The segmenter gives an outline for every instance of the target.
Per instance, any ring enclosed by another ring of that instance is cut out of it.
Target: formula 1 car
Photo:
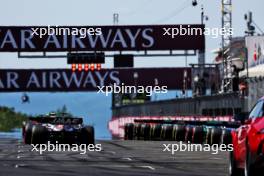
[[[65,144],[94,144],[94,128],[91,126],[84,126],[82,118],[71,117],[65,116],[60,117],[53,113],[46,116],[34,117],[28,119],[28,121],[24,122],[22,128],[22,132],[23,140],[25,144],[44,144],[48,141],[53,142],[53,143],[57,142]]]
[[[245,121],[241,127],[234,131],[232,131],[232,138],[234,149],[230,154],[230,159],[229,170],[230,176],[241,176],[239,175],[251,176],[264,175],[262,170],[264,166],[264,97],[259,100],[250,113],[249,118]]]

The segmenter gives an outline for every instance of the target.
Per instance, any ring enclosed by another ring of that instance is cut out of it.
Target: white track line
[[[147,168],[151,170],[155,170],[155,168],[151,166],[138,166],[142,168]]]
[[[132,161],[132,159],[128,157],[126,157],[121,159],[125,160]]]

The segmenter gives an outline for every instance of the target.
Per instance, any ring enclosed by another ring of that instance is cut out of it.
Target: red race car
[[[232,132],[232,137],[233,141],[234,149],[230,154],[230,158],[229,171],[230,176],[239,176],[243,175],[248,176],[255,176],[259,175],[263,176],[264,174],[262,170],[264,165],[264,96],[257,103],[252,110],[250,114],[248,119],[244,121],[243,125],[236,130]]]

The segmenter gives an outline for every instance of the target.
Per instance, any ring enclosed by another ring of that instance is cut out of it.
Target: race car
[[[252,176],[263,175],[264,161],[264,96],[256,104],[252,110],[247,120],[245,120],[242,126],[232,132],[232,139],[234,150],[230,153],[229,176],[239,176],[243,175],[248,176]]]
[[[55,143],[72,144],[94,144],[94,128],[91,126],[84,126],[82,118],[72,117],[65,115],[61,116],[57,116],[53,113],[45,116],[35,117],[29,118],[27,122],[23,122],[22,131],[23,140],[25,144],[44,144],[48,141]]]

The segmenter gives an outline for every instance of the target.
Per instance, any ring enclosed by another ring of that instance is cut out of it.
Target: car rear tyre
[[[32,129],[32,133],[31,142],[33,144],[45,144],[47,139],[47,133],[46,128],[40,125],[33,125]]]
[[[32,130],[32,125],[30,123],[26,123],[24,129],[24,133],[23,136],[25,145],[26,144],[31,144]]]
[[[229,176],[243,176],[243,169],[238,168],[235,160],[233,152],[230,152],[229,167]]]
[[[256,176],[258,175],[255,170],[255,169],[252,164],[251,158],[251,154],[249,149],[247,147],[246,152],[246,157],[245,161],[244,174],[246,176]]]
[[[82,130],[81,135],[81,143],[83,144],[87,144],[87,145],[91,144],[95,144],[95,140],[94,127],[90,126],[86,126],[88,127],[84,127]]]

